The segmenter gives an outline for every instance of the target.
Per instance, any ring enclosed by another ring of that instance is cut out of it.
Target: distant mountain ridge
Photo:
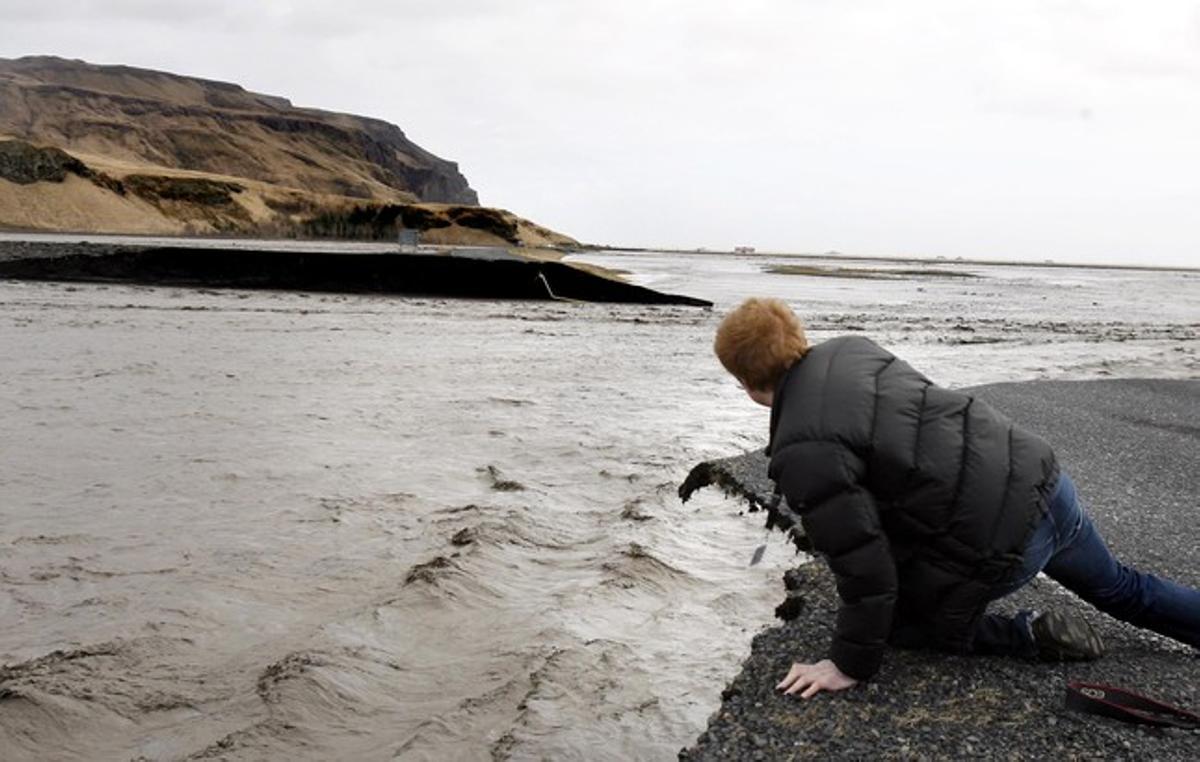
[[[125,66],[103,66],[51,57],[0,59],[0,133],[76,153],[105,156],[118,161],[239,177],[281,186],[366,199],[434,202],[475,205],[479,201],[455,163],[439,158],[410,141],[398,127],[381,120],[293,106],[286,98],[249,92],[238,85]]]
[[[378,119],[293,106],[286,98],[250,92],[238,85],[125,66],[105,66],[51,57],[0,59],[0,228],[114,233],[242,235],[390,239],[399,228],[417,229],[427,243],[536,246],[573,245],[575,241],[501,209],[479,208],[477,196],[454,162],[437,157],[409,140],[399,127]]]

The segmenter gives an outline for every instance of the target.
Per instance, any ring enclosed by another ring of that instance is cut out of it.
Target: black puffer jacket
[[[841,337],[817,345],[791,367],[777,388],[771,414],[770,475],[797,514],[816,551],[828,557],[842,602],[830,657],[846,675],[865,680],[878,670],[885,645],[894,630],[917,627],[931,644],[954,651],[967,648],[974,625],[987,603],[989,588],[1006,579],[1020,562],[1023,547],[1046,507],[1048,493],[1059,476],[1056,458],[1046,441],[1016,426],[979,399],[940,387],[865,337]]]

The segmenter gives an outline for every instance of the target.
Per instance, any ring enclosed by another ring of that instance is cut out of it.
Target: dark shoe
[[[1031,626],[1039,658],[1045,661],[1090,661],[1100,658],[1104,652],[1104,647],[1100,638],[1085,618],[1078,614],[1054,610],[1038,616],[1032,621]]]

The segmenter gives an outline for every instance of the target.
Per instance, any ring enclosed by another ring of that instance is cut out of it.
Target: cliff
[[[397,126],[372,118],[295,107],[286,99],[248,91],[237,85],[123,66],[103,66],[49,57],[0,59],[0,227],[123,233],[222,233],[256,235],[324,234],[393,237],[396,221],[412,219],[436,243],[554,245],[574,242],[502,210],[483,209],[455,163],[439,158],[410,141]],[[381,217],[391,217],[387,228],[359,223]]]

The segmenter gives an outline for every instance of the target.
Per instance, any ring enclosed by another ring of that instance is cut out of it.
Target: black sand
[[[799,617],[758,634],[741,672],[723,692],[723,703],[693,746],[679,753],[686,760],[771,759],[1113,759],[1200,760],[1200,731],[1148,728],[1070,712],[1063,707],[1067,680],[1104,683],[1131,689],[1200,713],[1200,652],[1109,618],[1043,579],[994,605],[999,609],[1068,607],[1087,615],[1105,640],[1108,655],[1093,663],[1048,664],[993,657],[955,657],[938,653],[891,650],[877,679],[840,694],[823,693],[808,701],[777,694],[774,688],[793,661],[825,658],[837,601],[830,575],[820,561],[791,574],[793,605],[804,599]],[[973,391],[1052,443],[1098,527],[1117,557],[1139,568],[1200,587],[1200,381],[1107,380],[1082,382],[1035,382],[979,387]],[[742,482],[752,494],[767,487],[761,455],[751,454],[708,470],[736,492]],[[777,538],[769,552],[791,552]]]
[[[129,283],[185,287],[260,289],[318,292],[394,294],[492,299],[560,300],[642,304],[664,304],[711,307],[707,300],[660,292],[555,261],[496,256],[494,249],[461,249],[453,256],[423,253],[369,253],[338,250],[336,242],[331,242],[327,251],[282,251],[270,249],[108,244],[0,241],[0,279],[73,282]]]

